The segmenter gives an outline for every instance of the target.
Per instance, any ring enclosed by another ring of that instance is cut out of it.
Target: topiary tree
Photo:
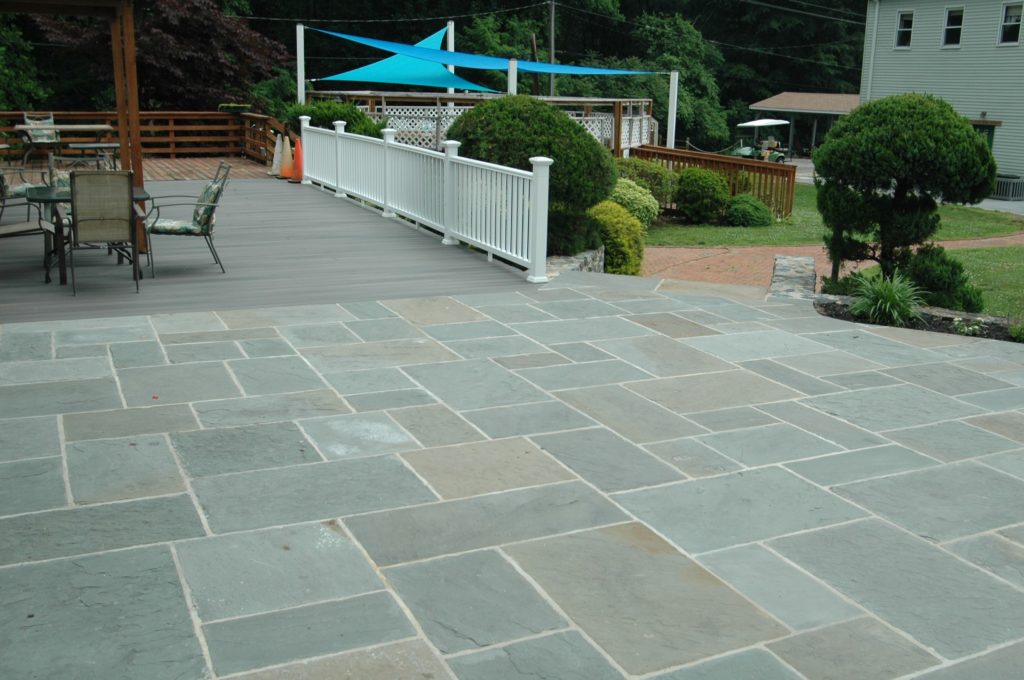
[[[605,260],[604,271],[608,273],[630,275],[637,275],[641,273],[646,235],[646,230],[641,222],[622,206],[611,200],[605,200],[592,207],[587,213],[589,219],[600,233],[605,249]]]
[[[955,203],[976,203],[994,191],[996,166],[985,139],[947,103],[930,95],[902,94],[865,103],[835,124],[814,154],[815,170],[820,179],[818,204],[829,231],[825,238],[836,278],[842,259],[871,259],[879,262],[883,275],[889,278],[910,255],[911,247],[927,240],[938,229],[937,200]]]
[[[448,138],[461,141],[460,155],[494,163],[527,170],[531,169],[529,157],[546,156],[553,159],[550,177],[550,198],[548,244],[552,254],[573,254],[599,245],[600,237],[590,220],[586,219],[586,210],[609,195],[616,180],[615,166],[611,153],[583,128],[554,106],[526,96],[521,95],[497,98],[478,105],[460,116],[448,131]]]
[[[649,227],[657,217],[660,212],[660,205],[650,191],[637,183],[627,179],[619,179],[610,195],[609,199],[625,208],[643,224],[645,228]]]
[[[730,200],[730,191],[728,183],[724,176],[712,170],[694,167],[681,170],[676,198],[676,209],[686,221],[694,223],[713,223],[718,222]]]

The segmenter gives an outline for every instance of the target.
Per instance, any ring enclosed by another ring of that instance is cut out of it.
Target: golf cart
[[[738,128],[753,128],[753,142],[748,145],[742,137],[734,144],[723,152],[725,155],[780,163],[785,161],[787,149],[783,148],[773,135],[758,141],[758,133],[761,128],[789,125],[789,121],[777,119],[761,119],[742,123],[737,125]]]

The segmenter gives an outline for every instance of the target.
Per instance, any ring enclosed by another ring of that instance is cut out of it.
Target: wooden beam
[[[123,25],[125,74],[127,89],[127,111],[129,136],[131,149],[131,165],[134,175],[134,185],[140,188],[144,187],[144,182],[138,88],[136,62],[135,32],[133,9],[131,3],[125,3],[119,10]]]

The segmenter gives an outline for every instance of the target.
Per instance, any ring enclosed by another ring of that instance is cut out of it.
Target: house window
[[[1024,9],[1024,3],[1008,3],[1003,6],[1002,22],[1000,29],[1000,44],[1016,44],[1019,42],[1022,17],[1022,9]]]
[[[964,12],[964,8],[958,8],[954,9],[947,9],[946,14],[946,20],[942,43],[944,47],[959,47],[961,42],[961,36],[963,24]]]
[[[900,12],[898,15],[895,48],[909,48],[911,44],[912,31],[913,25],[913,12]]]

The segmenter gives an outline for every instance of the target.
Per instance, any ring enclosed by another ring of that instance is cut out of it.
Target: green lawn
[[[984,296],[984,313],[994,316],[1007,316],[1019,320],[1024,320],[1024,246],[994,248],[960,249],[946,251],[953,257],[963,263],[974,284],[982,289]]]
[[[816,207],[816,188],[812,185],[796,185],[793,214],[786,220],[771,227],[749,228],[702,225],[678,225],[656,224],[649,229],[647,240],[648,246],[732,246],[821,245],[824,226]],[[960,206],[940,206],[941,226],[934,240],[948,240],[991,237],[1024,231],[1024,216]]]

